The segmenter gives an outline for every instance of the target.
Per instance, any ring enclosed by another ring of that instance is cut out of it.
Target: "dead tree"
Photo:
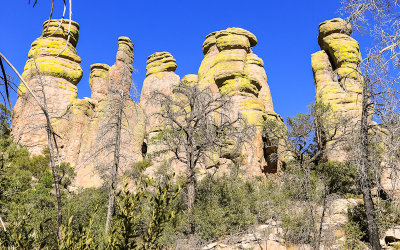
[[[109,184],[109,198],[107,208],[107,215],[105,227],[105,234],[107,235],[111,226],[111,223],[115,208],[115,194],[118,183],[118,176],[121,171],[121,161],[126,157],[121,150],[124,144],[127,144],[132,136],[129,130],[123,124],[127,123],[129,127],[129,120],[125,111],[128,102],[132,102],[130,93],[131,85],[131,70],[125,65],[121,65],[121,77],[119,82],[115,82],[115,79],[110,79],[110,89],[108,97],[101,102],[105,103],[104,108],[101,112],[101,117],[99,132],[96,140],[97,144],[95,155],[89,156],[94,159],[97,170],[101,172],[105,183]]]
[[[221,95],[217,95],[207,88],[201,90],[198,86],[181,83],[173,89],[174,94],[170,96],[160,92],[153,93],[152,98],[161,108],[160,112],[154,114],[160,119],[162,129],[155,138],[150,138],[150,143],[154,143],[159,146],[158,154],[171,152],[173,159],[178,161],[186,166],[187,186],[187,204],[190,228],[190,234],[195,233],[195,225],[193,215],[193,209],[195,205],[197,176],[195,169],[201,167],[207,169],[218,166],[209,163],[215,159],[220,157],[233,158],[239,155],[244,143],[249,140],[252,129],[239,114],[232,113],[232,100],[227,96]]]

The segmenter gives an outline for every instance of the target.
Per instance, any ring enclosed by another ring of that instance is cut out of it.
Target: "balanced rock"
[[[148,153],[153,153],[156,149],[156,145],[151,145],[151,139],[159,133],[162,129],[162,121],[157,114],[160,112],[161,108],[159,104],[155,99],[155,94],[160,93],[169,96],[173,96],[173,88],[180,83],[180,77],[175,72],[177,66],[176,61],[170,53],[166,52],[156,52],[148,57],[146,69],[147,70],[146,77],[143,83],[140,100],[140,104],[144,109],[146,116],[146,128],[147,138],[145,144]]]

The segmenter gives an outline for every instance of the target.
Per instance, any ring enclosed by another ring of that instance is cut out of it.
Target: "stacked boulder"
[[[312,66],[316,90],[316,102],[320,102],[330,105],[333,112],[351,120],[348,129],[352,129],[360,119],[361,115],[362,93],[362,86],[361,88],[362,76],[359,66],[361,62],[361,55],[358,42],[350,36],[352,32],[352,26],[345,21],[339,18],[335,18],[324,22],[319,25],[319,33],[318,40],[321,50],[315,53],[311,56]],[[327,149],[326,160],[343,160],[347,157],[345,151],[340,149],[329,149],[329,145],[326,145]]]
[[[209,86],[213,91],[231,96],[234,104],[234,106],[232,114],[240,114],[245,117],[248,123],[257,127],[257,131],[254,140],[251,144],[246,146],[242,153],[245,159],[244,164],[248,173],[256,175],[266,172],[277,172],[279,162],[270,160],[270,154],[275,153],[277,149],[270,151],[265,150],[265,139],[262,135],[261,126],[266,119],[281,119],[274,111],[271,94],[267,81],[263,60],[253,53],[252,49],[257,43],[257,39],[254,34],[246,30],[239,28],[228,28],[228,29],[211,33],[207,36],[203,46],[203,52],[205,56],[198,71],[199,86]]]
[[[176,61],[170,53],[166,52],[156,52],[148,57],[146,69],[147,70],[146,77],[144,81],[141,93],[140,104],[144,109],[147,117],[146,124],[146,129],[147,139],[144,144],[148,154],[154,153],[156,145],[152,145],[151,138],[155,137],[162,129],[162,122],[157,114],[161,108],[158,102],[154,100],[156,93],[161,93],[168,96],[172,96],[174,86],[178,85],[180,81],[180,77],[175,72],[177,66]]]
[[[79,25],[75,22],[71,22],[70,32],[68,33],[68,24],[63,22],[60,26],[60,20],[53,20],[44,22],[42,36],[35,40],[32,44],[28,55],[29,59],[26,63],[22,76],[36,95],[40,98],[42,105],[46,104],[50,115],[53,117],[61,116],[67,108],[77,97],[77,84],[81,80],[83,73],[82,69],[80,65],[81,59],[78,55],[75,48],[77,44],[79,36]],[[36,103],[27,90],[22,82],[18,89],[18,96],[15,108],[15,115],[13,123],[13,134],[15,141],[23,145],[27,146],[32,153],[37,154],[42,153],[43,147],[47,142],[47,137],[45,127],[46,123],[45,118],[38,105],[31,105]],[[44,103],[44,97],[46,97],[46,103]],[[70,38],[68,42],[68,35]]]

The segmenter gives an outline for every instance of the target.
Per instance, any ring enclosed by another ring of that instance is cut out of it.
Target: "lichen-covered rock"
[[[146,69],[147,71],[146,76],[163,72],[175,72],[175,71],[177,67],[176,61],[170,53],[166,52],[157,52],[148,57]]]
[[[319,36],[317,37],[322,38],[328,36],[334,33],[340,34],[344,34],[348,36],[350,36],[352,32],[352,28],[351,24],[340,18],[336,18],[329,20],[325,21],[320,24],[319,25]]]
[[[187,74],[189,75],[185,75],[181,80],[181,83],[188,86],[194,86],[198,84],[198,75],[192,74]]]
[[[45,21],[43,24],[43,30],[42,37],[47,38],[54,37],[58,37],[67,40],[75,47],[76,47],[78,42],[79,36],[79,28],[80,28],[78,23],[72,20],[67,20],[63,19],[57,20],[58,19],[53,19],[51,20]],[[68,39],[69,36],[69,41]]]
[[[91,99],[96,100],[104,99],[107,95],[110,87],[108,84],[109,84],[109,71],[110,67],[106,64],[105,64],[95,63],[97,64],[92,64],[90,67],[91,70],[89,80],[89,85],[91,89]]]
[[[318,41],[322,50],[315,53],[311,56],[311,60],[316,90],[316,102],[321,102],[325,104],[329,104],[334,112],[352,120],[351,128],[357,124],[361,115],[362,87],[361,89],[362,75],[359,68],[361,60],[361,55],[358,42],[350,37],[352,30],[352,26],[340,18],[337,18],[320,23]],[[330,145],[325,145],[328,149],[325,157],[328,160],[344,160],[347,154],[341,149],[329,149]]]
[[[68,41],[68,31],[65,31],[65,24],[62,24],[60,29],[57,29],[60,20],[53,20],[50,22],[46,21],[43,25],[43,35],[34,41],[29,52],[27,61],[22,75],[30,87],[42,101],[45,95],[49,114],[53,117],[58,117],[62,115],[70,104],[77,98],[77,89],[75,85],[79,82],[82,77],[83,72],[80,65],[81,59],[77,54],[75,49],[78,39],[79,25],[73,21],[70,30],[70,40]],[[47,143],[47,137],[45,129],[45,119],[39,107],[36,103],[31,95],[27,93],[25,86],[21,83],[18,89],[18,96],[15,108],[15,115],[13,123],[13,136],[16,141],[28,147],[33,154],[40,154]]]
[[[65,145],[62,151],[64,160],[73,163],[77,175],[75,185],[86,187],[98,187],[105,181],[101,177],[101,171],[107,171],[113,160],[112,153],[114,149],[112,146],[116,133],[115,126],[111,126],[110,122],[115,122],[118,107],[120,102],[123,101],[123,110],[120,153],[124,157],[121,157],[119,174],[122,174],[132,163],[142,159],[142,143],[144,139],[145,131],[145,120],[144,113],[139,104],[132,101],[129,95],[129,90],[132,78],[133,44],[129,38],[121,36],[118,40],[118,48],[115,65],[109,67],[108,65],[99,63],[91,65],[91,71],[89,82],[92,92],[92,98],[77,99],[68,109],[63,119],[57,120],[57,127],[65,137],[60,144]],[[126,97],[121,101],[122,93]]]
[[[79,27],[76,22],[72,22],[69,35],[66,29],[69,25],[64,22],[58,30],[59,20],[50,21],[43,24],[43,36],[35,40],[28,55],[29,59],[26,64],[23,76],[40,100],[43,101],[42,85],[46,98],[46,102],[51,118],[52,125],[58,136],[58,161],[70,162],[77,174],[74,185],[84,187],[100,187],[105,180],[101,178],[100,167],[105,166],[110,166],[112,147],[106,145],[112,145],[112,141],[106,141],[115,135],[115,130],[107,128],[116,127],[109,124],[114,118],[122,89],[124,93],[121,144],[120,151],[122,156],[120,164],[120,173],[127,169],[132,163],[142,159],[142,145],[145,133],[145,117],[142,108],[130,98],[129,94],[132,78],[133,44],[129,38],[121,36],[118,40],[118,50],[115,64],[111,67],[105,64],[92,64],[89,82],[92,92],[91,98],[77,99],[77,85],[82,77],[82,70],[79,64],[81,60],[75,49],[79,35]],[[22,83],[19,88],[12,129],[15,141],[26,146],[34,154],[40,154],[47,145],[47,139],[44,116],[30,94],[26,90]]]
[[[113,95],[115,91],[113,90],[118,90],[123,89],[126,96],[127,96],[131,87],[133,67],[132,64],[134,58],[133,49],[134,45],[128,37],[118,37],[118,50],[116,56],[116,61],[114,65],[110,67],[109,74],[109,89],[110,87],[109,94]]]
[[[272,99],[262,59],[253,53],[251,48],[257,44],[257,38],[250,32],[240,28],[228,28],[228,29],[211,33],[207,35],[203,46],[203,52],[205,56],[201,64],[198,72],[199,86],[209,87],[215,92],[232,96],[233,103],[232,114],[240,114],[245,117],[248,123],[257,127],[257,132],[251,146],[246,146],[242,154],[245,155],[247,171],[252,174],[261,174],[272,162],[267,162],[268,155],[265,155],[264,145],[260,129],[264,121],[270,117],[277,118],[273,108]],[[270,169],[277,169],[276,166]]]
[[[143,83],[141,94],[141,104],[145,111],[147,122],[146,130],[148,134],[148,138],[150,138],[161,129],[161,122],[156,115],[160,110],[159,105],[154,100],[154,93],[158,92],[172,96],[173,87],[180,83],[180,77],[174,73],[177,67],[176,61],[170,53],[166,52],[156,52],[148,57],[146,69],[147,69],[146,78]],[[148,148],[151,152],[151,147]]]

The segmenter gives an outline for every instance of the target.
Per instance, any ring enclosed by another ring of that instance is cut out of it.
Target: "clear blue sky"
[[[150,54],[160,51],[168,51],[176,58],[178,66],[176,73],[181,76],[192,73],[197,74],[198,68],[203,58],[202,45],[205,36],[211,32],[229,27],[240,27],[255,33],[259,42],[254,50],[264,61],[270,87],[276,112],[285,117],[306,111],[307,107],[314,99],[315,92],[309,55],[319,50],[317,42],[318,24],[325,20],[337,17],[340,4],[340,0],[290,0],[274,1],[262,0],[244,1],[228,0],[179,1],[175,0],[163,1],[149,0],[145,1],[121,0],[108,1],[104,0],[72,0],[73,19],[80,24],[80,39],[77,47],[78,55],[82,58],[83,78],[78,85],[80,98],[91,95],[88,80],[91,63],[106,63],[110,65],[114,64],[117,47],[117,37],[122,36],[129,36],[135,45],[134,51],[135,57],[133,64],[137,72],[132,76],[140,92],[146,71],[146,59]],[[41,35],[42,24],[48,17],[51,4],[51,0],[39,0],[35,8],[28,4],[28,0],[19,0],[7,1],[3,0],[1,4],[2,14],[0,18],[0,51],[10,59],[22,74],[23,69],[31,43]],[[60,18],[62,13],[62,0],[55,0],[54,18]]]

